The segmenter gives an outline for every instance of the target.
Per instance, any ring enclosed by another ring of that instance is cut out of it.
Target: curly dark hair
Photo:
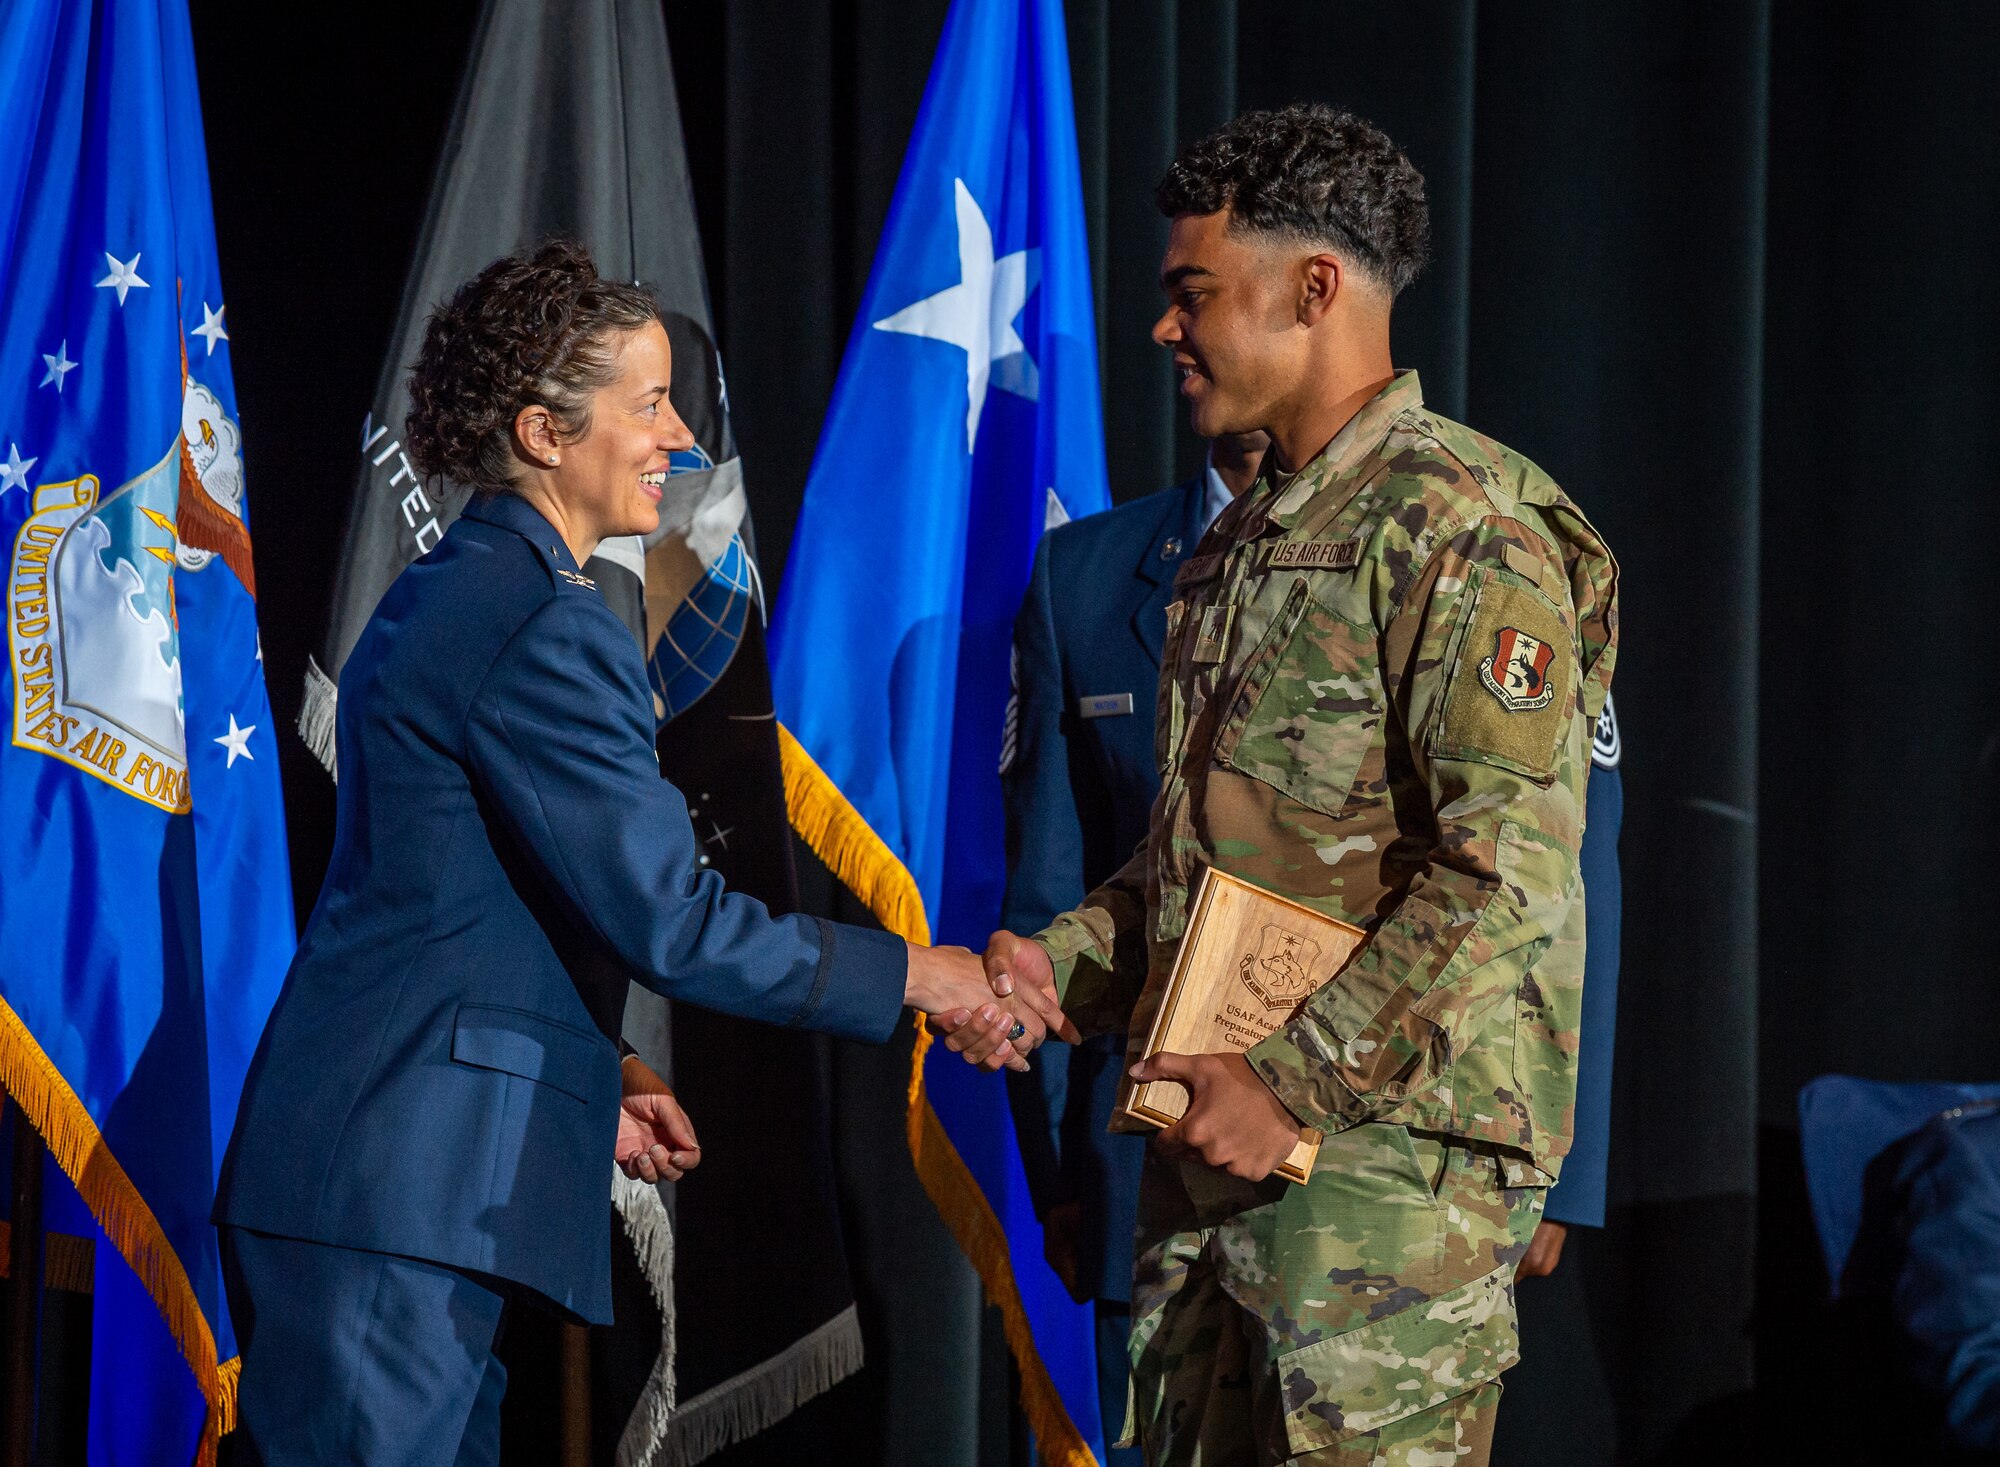
[[[1156,202],[1164,215],[1207,215],[1229,207],[1232,228],[1286,236],[1330,248],[1395,296],[1416,278],[1428,258],[1429,228],[1422,174],[1383,132],[1355,114],[1323,104],[1297,104],[1280,109],[1247,113],[1184,149],[1156,188]]]
[[[409,383],[411,402],[405,442],[419,471],[490,493],[511,489],[514,480],[513,423],[523,406],[546,405],[560,437],[575,439],[589,432],[592,395],[613,380],[619,335],[660,320],[659,307],[649,290],[601,278],[589,253],[573,240],[553,239],[534,250],[497,259],[431,313]]]

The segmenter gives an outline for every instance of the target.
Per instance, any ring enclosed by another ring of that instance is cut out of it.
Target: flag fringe
[[[836,877],[877,916],[886,929],[914,943],[928,946],[931,938],[920,892],[908,870],[866,822],[788,728],[780,722],[778,730],[787,807],[792,827]]]
[[[937,1117],[924,1090],[924,1065],[932,1039],[920,1015],[908,1089],[907,1138],[919,1179],[981,1281],[986,1298],[1001,1311],[1004,1333],[1022,1376],[1021,1403],[1047,1467],[1097,1467],[1096,1458],[1073,1423],[1036,1348],[1014,1275],[1004,1228]],[[914,878],[783,724],[778,725],[788,808],[794,829],[837,878],[868,906],[885,927],[912,942],[927,944],[931,938]]]
[[[53,1158],[77,1189],[93,1217],[153,1297],[208,1406],[196,1467],[214,1467],[220,1436],[234,1429],[240,1359],[219,1363],[213,1334],[184,1268],[147,1203],[103,1140],[101,1131],[69,1084],[10,1005],[0,998],[0,1082],[44,1140]]]
[[[336,719],[338,686],[317,664],[316,659],[309,656],[297,729],[303,741],[337,783]]]
[[[615,1456],[616,1467],[649,1467],[676,1407],[676,1327],[674,1301],[674,1244],[671,1221],[656,1186],[629,1178],[613,1166],[613,1201],[661,1318],[661,1344],[646,1383],[620,1437]]]
[[[686,1402],[667,1424],[665,1435],[652,1456],[635,1462],[632,1467],[692,1467],[724,1449],[759,1434],[860,1369],[864,1357],[857,1307],[850,1303],[843,1311],[805,1335],[777,1355]],[[626,1467],[621,1448],[620,1467]]]
[[[1022,1374],[1021,1403],[1044,1462],[1049,1467],[1097,1467],[1096,1458],[1075,1427],[1034,1344],[1031,1327],[1021,1302],[1004,1228],[943,1127],[923,1090],[924,1063],[933,1037],[918,1019],[919,1033],[913,1058],[906,1123],[909,1144],[920,1181],[981,1279],[987,1300],[1001,1309],[1004,1334]]]

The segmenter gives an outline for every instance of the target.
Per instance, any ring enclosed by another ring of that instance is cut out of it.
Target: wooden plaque
[[[1147,1057],[1163,1052],[1190,1054],[1244,1052],[1284,1025],[1320,987],[1339,973],[1367,937],[1362,930],[1210,867],[1204,872],[1168,985],[1143,1048]],[[1185,1086],[1173,1081],[1134,1082],[1126,1079],[1120,1109],[1122,1116],[1156,1128],[1167,1127],[1183,1117],[1190,1097]],[[1301,1184],[1309,1177],[1322,1138],[1319,1131],[1302,1127],[1299,1143],[1276,1174]]]

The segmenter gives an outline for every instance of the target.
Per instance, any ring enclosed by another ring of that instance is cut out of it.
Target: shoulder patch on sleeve
[[[1594,725],[1591,755],[1593,764],[1606,769],[1617,769],[1622,758],[1622,743],[1611,694],[1607,692],[1604,706]]]
[[[1472,609],[1459,645],[1431,751],[1437,756],[1490,762],[1542,781],[1554,773],[1565,727],[1574,710],[1577,669],[1574,638],[1560,610],[1544,593],[1519,577],[1489,565],[1474,568],[1467,594]]]

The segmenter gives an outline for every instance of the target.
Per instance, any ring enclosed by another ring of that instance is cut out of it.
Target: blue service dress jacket
[[[907,960],[901,939],[802,916],[775,917],[701,868],[684,797],[657,772],[651,697],[637,644],[543,517],[515,495],[477,501],[386,593],[343,668],[338,709],[337,835],[325,882],[248,1074],[214,1209],[216,1222],[292,1238],[410,1256],[523,1284],[590,1323],[611,1320],[608,1195],[620,1096],[618,1033],[631,980],[683,1001],[750,1018],[873,1040],[886,1039],[900,1015]]]
[[[1198,479],[1058,528],[1042,537],[1016,631],[1017,713],[1013,746],[1002,761],[1009,860],[1001,926],[1016,933],[1036,932],[1123,865],[1145,839],[1159,781],[1154,745],[1155,697],[1174,573],[1203,533],[1205,483]],[[1080,1202],[1079,1285],[1086,1297],[1128,1303],[1144,1136],[1107,1133],[1123,1065],[1124,1035],[1103,1035],[1070,1050],[1066,1064],[1039,1063],[1030,1074],[1007,1074],[1024,1166],[1038,1216],[1060,1200]]]
[[[1547,1196],[1544,1216],[1555,1222],[1596,1227],[1604,1227],[1607,1204],[1613,1068],[1622,928],[1622,880],[1618,846],[1623,823],[1622,744],[1614,706],[1609,698],[1595,728],[1586,797],[1586,824],[1579,862],[1585,893],[1586,948],[1576,1095],[1573,1106],[1572,1144],[1559,1180]]]

